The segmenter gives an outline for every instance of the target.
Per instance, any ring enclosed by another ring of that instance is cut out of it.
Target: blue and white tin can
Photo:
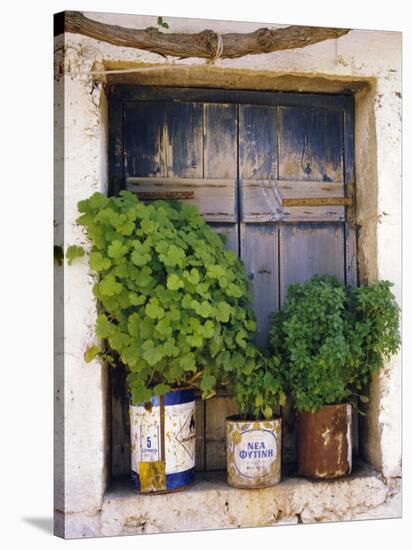
[[[193,482],[194,477],[195,455],[195,403],[193,391],[189,389],[183,389],[168,392],[163,397],[153,397],[150,403],[129,406],[131,434],[131,462],[132,478],[135,489],[142,493],[166,492],[181,489]]]
[[[260,488],[273,486],[280,482],[281,478],[281,418],[260,421],[252,420],[243,420],[236,416],[226,418],[227,477],[229,485],[240,488]]]

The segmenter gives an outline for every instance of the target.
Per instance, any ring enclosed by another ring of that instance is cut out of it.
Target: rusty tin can
[[[352,411],[351,404],[326,405],[314,412],[298,412],[298,431],[297,435],[298,449],[298,474],[314,478],[335,478],[350,474],[352,466],[351,423]]]
[[[192,483],[194,476],[195,454],[195,402],[193,392],[190,388],[171,391],[160,397],[153,397],[151,402],[129,406],[131,437],[131,462],[132,478],[135,489],[142,493],[159,493],[180,490]]]
[[[237,416],[226,418],[227,471],[227,479],[229,485],[240,488],[261,488],[275,485],[281,481],[281,418],[276,418],[271,420],[253,421],[242,420]]]

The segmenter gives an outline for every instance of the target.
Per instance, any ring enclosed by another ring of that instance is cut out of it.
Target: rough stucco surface
[[[64,398],[64,430],[57,434],[56,449],[64,447],[64,457],[56,469],[56,477],[64,476],[58,487],[64,486],[63,494],[59,491],[56,496],[56,507],[58,511],[95,513],[100,507],[105,486],[106,419],[105,412],[106,371],[99,363],[87,365],[82,355],[93,340],[93,329],[96,312],[96,304],[91,291],[93,279],[88,271],[87,262],[84,258],[70,266],[64,265],[64,286],[63,293],[64,315],[64,338],[60,339],[56,352],[56,356],[63,356],[63,363],[56,373],[56,399]],[[105,125],[103,120],[106,110],[106,99],[101,100],[101,86],[90,89],[88,79],[68,76],[81,67],[91,69],[87,57],[83,58],[81,51],[68,49],[65,62],[67,73],[59,96],[60,108],[64,108],[63,130],[64,146],[64,166],[63,181],[56,180],[56,200],[63,214],[64,228],[56,227],[56,243],[63,244],[64,249],[73,244],[89,245],[81,229],[75,222],[78,215],[77,202],[95,191],[105,191],[107,178]],[[64,244],[58,240],[64,234]]]
[[[352,31],[343,37],[300,49],[219,61],[212,66],[199,59],[177,60],[142,51],[112,46],[89,38],[71,34],[56,39],[56,101],[56,124],[62,126],[65,143],[64,155],[56,159],[56,164],[64,169],[64,178],[56,181],[56,211],[64,214],[56,217],[56,242],[65,248],[72,244],[86,244],[83,232],[75,223],[77,201],[107,187],[107,105],[103,85],[104,81],[129,78],[131,82],[300,91],[338,92],[347,87],[356,92],[355,139],[358,241],[361,280],[368,281],[378,277],[391,279],[400,303],[400,229],[401,191],[400,156],[401,114],[400,33],[380,31]],[[84,258],[64,270],[64,334],[56,339],[56,404],[64,395],[64,407],[56,407],[56,414],[64,414],[64,430],[59,422],[56,437],[57,464],[56,473],[56,508],[66,513],[65,518],[57,511],[58,532],[69,537],[142,531],[130,518],[146,517],[145,509],[156,501],[131,499],[117,492],[112,501],[106,494],[106,371],[97,363],[86,364],[83,359],[84,350],[92,343],[96,306],[92,293],[93,280]],[[179,529],[217,527],[224,521],[226,526],[272,524],[277,521],[295,521],[298,513],[301,521],[329,520],[391,515],[399,500],[396,496],[387,498],[388,487],[401,471],[400,394],[400,359],[394,358],[372,384],[370,410],[361,430],[361,452],[389,480],[387,485],[376,477],[342,483],[341,499],[332,497],[333,485],[319,485],[287,480],[270,493],[262,493],[268,508],[252,493],[233,494],[223,484],[203,491],[195,488],[189,493],[164,497],[194,507],[190,522],[178,521]],[[197,31],[208,27],[221,32],[248,32],[266,24],[173,19],[167,18],[172,31]],[[98,20],[139,28],[155,25],[155,19],[150,17],[88,14]],[[222,508],[210,505],[211,489],[218,501],[229,498],[229,512],[222,515]],[[131,69],[135,72],[119,75],[92,75],[91,70]],[[175,506],[162,525],[163,530],[172,530],[178,510]],[[159,530],[159,518],[153,510],[144,532]],[[210,508],[210,521],[199,513],[206,507]],[[293,507],[287,492],[293,492]],[[63,105],[64,121],[59,114]]]
[[[88,518],[74,514],[66,520],[71,524],[70,537],[77,538],[95,536],[108,536],[159,533],[205,529],[218,529],[325,522],[364,519],[395,518],[400,516],[399,481],[388,484],[369,468],[362,467],[351,478],[327,482],[290,478],[278,485],[268,489],[244,490],[231,488],[225,482],[222,476],[218,479],[198,481],[193,487],[185,491],[166,495],[139,495],[132,493],[127,483],[108,491],[104,499],[101,512]]]

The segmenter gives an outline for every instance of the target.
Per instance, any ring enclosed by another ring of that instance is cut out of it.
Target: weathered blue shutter
[[[335,96],[210,90],[154,88],[123,86],[112,90],[110,105],[111,192],[124,188],[137,192],[144,200],[160,198],[176,198],[196,204],[209,224],[227,237],[227,245],[242,257],[253,285],[258,329],[256,341],[263,345],[267,340],[270,314],[282,306],[289,284],[307,279],[314,273],[328,273],[349,284],[356,284],[356,257],[355,234],[348,221],[349,207],[345,201],[353,194],[353,106],[351,97]],[[225,467],[224,422],[226,416],[236,411],[233,402],[223,395],[197,405],[197,469],[221,469]],[[112,419],[113,424],[112,443],[113,474],[127,473],[129,468],[128,427],[125,423],[127,406],[121,390],[124,379],[119,381],[119,374],[113,374]],[[293,412],[289,402],[284,412],[284,459],[294,461],[294,425]]]

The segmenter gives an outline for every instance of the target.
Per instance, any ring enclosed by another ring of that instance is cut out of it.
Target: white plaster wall
[[[57,493],[55,503],[58,513],[63,510],[67,514],[78,512],[96,513],[100,509],[106,481],[106,436],[107,428],[105,404],[107,369],[96,362],[86,364],[83,355],[88,346],[93,342],[96,305],[92,292],[93,276],[89,273],[85,257],[68,266],[65,261],[63,266],[55,269],[64,270],[64,336],[56,350],[57,357],[64,357],[63,364],[56,362],[56,398],[64,397],[64,420],[64,429],[60,430],[55,449],[64,449],[64,459],[56,469],[58,488],[64,487],[63,495]],[[62,243],[65,253],[69,245],[78,244],[88,247],[88,243],[83,231],[75,222],[78,216],[77,203],[94,192],[107,190],[107,103],[100,84],[94,85],[90,76],[83,76],[89,72],[94,59],[83,51],[67,49],[64,63],[61,54],[62,41],[56,41],[56,75],[59,82],[58,98],[59,106],[56,110],[56,118],[59,119],[59,108],[64,107],[63,131],[64,143],[64,172],[56,169],[56,184],[55,207],[63,227],[56,227],[56,242]],[[63,66],[66,71],[65,77],[59,73]]]
[[[379,217],[377,227],[377,275],[379,279],[387,279],[395,282],[394,292],[399,304],[401,304],[401,142],[401,92],[391,79],[379,78],[377,85],[377,100],[375,109],[377,141],[377,171],[378,211]],[[399,355],[392,359],[374,383],[380,395],[379,419],[381,430],[381,454],[382,458],[381,469],[385,476],[401,476],[401,363]]]
[[[218,61],[212,68],[215,74],[230,70],[241,80],[245,74],[260,81],[275,75],[321,77],[326,81],[345,81],[364,80],[372,85],[371,92],[365,96],[376,131],[376,164],[370,172],[375,177],[378,190],[375,217],[370,232],[376,240],[376,246],[368,247],[368,239],[363,242],[365,262],[376,265],[376,275],[395,282],[395,293],[400,301],[401,283],[400,217],[401,209],[400,139],[401,33],[355,30],[337,40],[331,40],[302,49]],[[106,133],[106,104],[100,83],[93,86],[90,70],[99,67],[136,68],[143,74],[162,66],[172,73],[185,67],[185,85],[191,85],[192,68],[204,67],[206,71],[211,69],[203,59],[177,60],[142,51],[114,46],[78,35],[67,34],[65,47],[57,43],[58,56],[65,53],[65,137],[66,141],[64,206],[65,222],[65,245],[85,243],[83,232],[75,225],[77,201],[97,190],[104,190],[107,184]],[[64,377],[66,430],[65,435],[65,507],[67,512],[91,511],[99,509],[105,484],[105,372],[97,363],[84,364],[83,352],[93,339],[93,327],[96,311],[91,289],[92,279],[87,269],[86,260],[82,259],[71,267],[65,267],[65,373]],[[400,476],[400,361],[394,358],[373,385],[371,409],[375,410],[376,418],[368,427],[371,450],[365,448],[370,460],[388,476]],[[168,19],[171,31],[193,32],[209,28],[222,32],[249,32],[267,24]],[[156,25],[155,18],[135,16],[87,14],[100,21],[138,28]],[[236,86],[236,77],[230,84]]]

